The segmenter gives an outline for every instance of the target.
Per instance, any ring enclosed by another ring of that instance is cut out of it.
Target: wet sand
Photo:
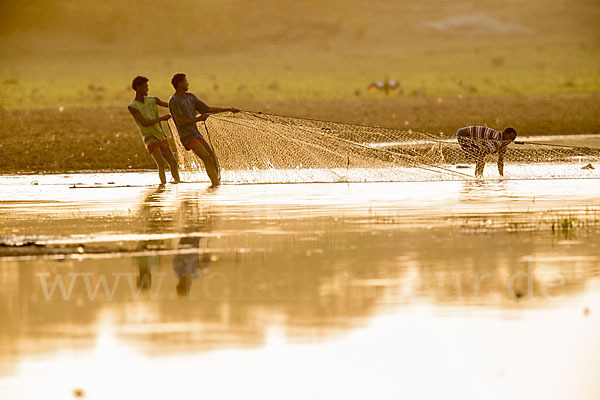
[[[257,392],[264,398],[399,398],[507,398],[595,398],[600,394],[595,378],[599,369],[600,299],[600,188],[593,179],[471,182],[339,183],[284,185],[227,185],[211,190],[204,181],[156,188],[154,173],[3,176],[0,180],[0,276],[4,289],[0,297],[0,392],[3,398],[71,398],[81,389],[86,398],[164,398],[194,394],[226,398]]]

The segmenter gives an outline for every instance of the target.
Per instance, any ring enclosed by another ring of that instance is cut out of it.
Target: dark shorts
[[[164,141],[155,141],[151,143],[147,146],[148,152],[151,153],[157,148],[169,148],[169,144],[167,140],[162,140]]]
[[[204,141],[204,137],[197,130],[191,131],[183,130],[178,132],[180,141],[186,150],[191,150],[195,143]]]
[[[186,142],[184,145],[185,149],[187,150],[191,150],[196,143],[201,143],[205,140],[201,137],[194,137]]]

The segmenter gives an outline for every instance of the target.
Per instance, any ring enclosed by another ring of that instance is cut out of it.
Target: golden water
[[[155,188],[155,173],[131,173],[1,177],[0,233],[4,246],[0,247],[0,398],[13,399],[118,398],[233,397],[290,398],[597,398],[600,393],[597,378],[600,367],[600,272],[599,185],[589,180],[533,181],[266,185],[229,185],[209,190],[204,182]]]

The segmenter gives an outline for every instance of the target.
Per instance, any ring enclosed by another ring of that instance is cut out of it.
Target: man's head
[[[189,88],[189,85],[185,74],[181,73],[176,73],[171,77],[171,82],[175,90],[182,90],[186,92]]]
[[[141,76],[136,76],[133,80],[131,85],[132,89],[141,94],[145,96],[148,94],[148,83],[149,79],[145,77]]]
[[[509,127],[505,129],[504,128],[503,135],[504,139],[507,140],[513,141],[516,139],[517,135],[517,134],[516,130],[510,127]]]

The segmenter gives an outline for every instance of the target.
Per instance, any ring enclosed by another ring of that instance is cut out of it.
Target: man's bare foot
[[[181,180],[175,179],[174,178],[169,182],[172,184],[176,184],[181,183]]]

